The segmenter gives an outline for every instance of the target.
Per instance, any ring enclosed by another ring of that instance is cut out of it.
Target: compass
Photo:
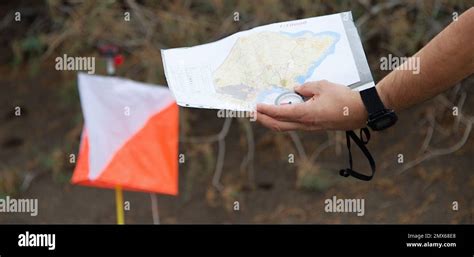
[[[299,94],[292,92],[287,92],[280,94],[275,100],[275,104],[278,105],[294,104],[303,103],[304,101],[303,97]]]

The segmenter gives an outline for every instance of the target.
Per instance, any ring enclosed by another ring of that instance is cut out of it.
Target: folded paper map
[[[231,35],[218,41],[197,46],[162,50],[163,64],[168,85],[180,106],[190,107],[247,111],[254,110],[257,103],[273,103],[279,95],[292,91],[295,86],[306,82],[324,79],[360,90],[374,85],[362,46],[350,12],[345,12],[331,15],[265,25]]]

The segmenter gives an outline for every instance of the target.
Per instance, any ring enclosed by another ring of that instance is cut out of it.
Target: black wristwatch
[[[360,91],[360,95],[368,113],[367,126],[371,128],[372,130],[377,131],[383,130],[394,125],[397,122],[398,118],[394,111],[386,108],[385,107],[380,98],[375,87],[376,86]]]

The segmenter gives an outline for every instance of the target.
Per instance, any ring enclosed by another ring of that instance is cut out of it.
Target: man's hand
[[[295,88],[294,90],[309,100],[300,104],[279,105],[281,106],[261,104],[257,105],[257,120],[267,127],[277,131],[304,130],[318,131],[319,130],[351,130],[363,127],[367,119],[367,114],[361,98],[359,92],[353,91],[348,87],[323,80],[316,82],[309,82]]]

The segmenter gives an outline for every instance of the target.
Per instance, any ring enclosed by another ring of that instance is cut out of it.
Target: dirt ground
[[[180,165],[180,193],[178,197],[158,196],[160,219],[163,224],[190,223],[416,223],[474,223],[474,175],[473,171],[474,137],[471,132],[464,146],[453,153],[432,158],[402,172],[396,171],[403,166],[397,162],[399,153],[403,154],[406,163],[418,157],[428,128],[419,122],[440,102],[432,100],[400,113],[398,126],[382,133],[374,133],[369,146],[377,162],[379,169],[373,182],[364,182],[339,176],[337,170],[347,165],[347,154],[344,145],[338,155],[335,147],[328,147],[309,168],[303,164],[287,134],[272,132],[255,123],[251,123],[255,136],[255,180],[249,182],[249,175],[239,167],[246,154],[245,136],[238,122],[234,121],[226,139],[227,150],[222,177],[223,191],[219,192],[212,185],[217,144],[180,143],[180,152],[185,154],[186,162]],[[0,223],[115,223],[114,191],[71,185],[69,181],[74,165],[68,163],[69,154],[77,152],[82,121],[76,85],[63,86],[75,73],[60,74],[46,64],[34,77],[25,75],[26,66],[13,71],[10,67],[1,67],[0,82],[0,171],[3,195],[13,195],[19,198],[39,198],[39,215],[0,213]],[[223,120],[217,118],[215,111],[192,110],[180,108],[180,114],[188,118],[190,129],[185,136],[214,135],[221,129]],[[127,224],[152,223],[150,196],[146,193],[126,192],[123,199],[130,202],[130,210],[125,212]],[[365,216],[359,217],[353,213],[337,214],[324,212],[324,200],[335,195],[339,198],[365,198]],[[458,142],[464,133],[465,126],[461,125],[448,136],[435,132],[433,147],[446,148]],[[327,139],[326,133],[299,133],[306,151],[310,154]],[[474,116],[473,77],[462,82],[467,95],[462,112]],[[313,176],[312,180],[303,186],[297,182],[305,166]],[[440,125],[453,128],[453,120],[440,118]],[[357,154],[355,162],[363,168],[366,161]],[[22,106],[22,115],[18,118],[14,114],[15,106]],[[295,163],[288,163],[288,154],[296,154]],[[234,201],[239,201],[240,211],[233,211]],[[453,201],[459,202],[459,211],[452,210]]]

